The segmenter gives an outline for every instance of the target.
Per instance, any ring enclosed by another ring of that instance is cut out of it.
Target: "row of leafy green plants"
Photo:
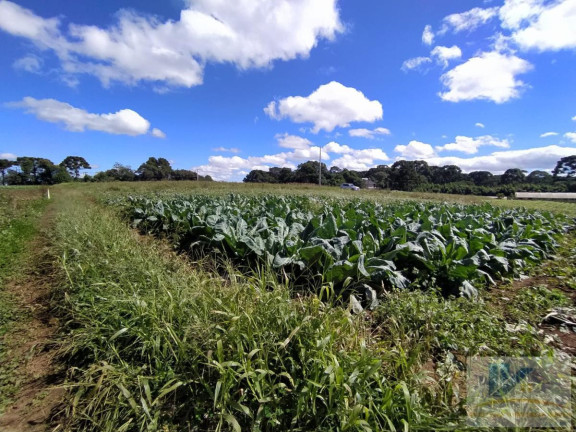
[[[488,205],[464,206],[433,203],[407,203],[381,204],[370,201],[345,201],[299,196],[248,196],[231,194],[223,197],[203,195],[157,199],[145,197],[131,197],[124,202],[125,210],[134,226],[145,232],[169,238],[179,249],[198,256],[222,253],[239,266],[248,268],[265,267],[287,278],[296,289],[313,289],[328,284],[339,294],[347,290],[369,290],[377,293],[394,288],[442,288],[444,295],[477,296],[477,288],[504,277],[517,276],[549,256],[554,251],[556,240],[570,225],[567,219],[544,212],[532,212],[522,209],[502,209]]]

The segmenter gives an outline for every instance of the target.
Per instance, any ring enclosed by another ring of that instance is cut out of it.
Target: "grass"
[[[463,358],[474,354],[526,355],[549,351],[533,323],[516,328],[525,315],[513,317],[488,302],[446,299],[435,292],[391,292],[371,315],[353,315],[345,308],[320,301],[316,295],[292,298],[290,287],[277,281],[272,274],[241,275],[231,266],[224,277],[209,270],[209,263],[191,263],[157,240],[137,236],[117,214],[89,197],[127,194],[132,184],[63,186],[57,192],[59,212],[54,240],[68,281],[56,292],[61,315],[66,323],[64,360],[69,364],[69,400],[64,413],[69,431],[136,431],[321,430],[348,431],[389,430],[435,430],[460,428],[464,419]],[[518,309],[528,311],[538,304],[541,310],[564,302],[565,298],[536,289],[535,293],[518,299]],[[137,184],[135,193],[207,192],[192,184]],[[230,192],[220,184],[208,188],[215,194]],[[327,189],[326,193],[344,197],[349,191]],[[317,194],[319,189],[307,186],[303,193]],[[259,187],[244,189],[259,194]]]
[[[25,264],[27,257],[27,247],[37,232],[39,219],[47,203],[42,197],[38,189],[19,190],[3,189],[0,193],[0,328],[0,414],[17,388],[19,380],[14,371],[18,366],[10,355],[10,351],[4,342],[4,335],[12,329],[16,321],[25,319],[18,310],[11,295],[6,292],[6,284],[13,278],[17,278],[17,272]]]

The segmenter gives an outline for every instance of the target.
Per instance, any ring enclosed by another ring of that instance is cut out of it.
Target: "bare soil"
[[[567,286],[564,280],[555,276],[547,276],[540,275],[536,276],[514,281],[510,284],[503,287],[499,286],[491,290],[490,296],[492,305],[498,306],[503,306],[501,298],[505,298],[509,301],[513,300],[521,291],[537,286],[545,286],[549,289],[555,289],[560,291],[571,300],[572,307],[576,305],[576,290]],[[545,336],[550,336],[556,341],[552,343],[555,347],[573,356],[576,356],[576,333],[571,329],[567,332],[560,331],[560,324],[546,323],[542,323],[538,326],[544,333]],[[497,300],[498,296],[501,299]]]
[[[15,372],[21,382],[13,403],[0,418],[0,432],[38,432],[52,429],[58,425],[52,423],[52,419],[64,395],[64,389],[58,386],[63,382],[64,372],[56,360],[58,349],[55,337],[59,326],[58,321],[51,312],[50,297],[53,285],[57,279],[55,272],[54,258],[49,254],[50,240],[48,233],[51,227],[54,215],[53,207],[49,206],[41,220],[39,233],[30,245],[29,258],[19,274],[7,285],[6,289],[13,298],[23,317],[15,325],[12,332],[5,336],[5,342],[10,354],[11,360],[19,364]]]

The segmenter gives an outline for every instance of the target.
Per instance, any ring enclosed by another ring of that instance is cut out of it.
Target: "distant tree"
[[[473,171],[468,174],[468,178],[473,181],[475,185],[480,186],[490,186],[495,184],[494,176],[491,172],[487,171]]]
[[[20,170],[20,178],[21,184],[52,184],[56,181],[56,176],[59,172],[59,167],[54,164],[53,162],[48,159],[44,158],[28,157],[26,156],[17,158],[17,164]],[[69,178],[59,174],[57,178],[60,181],[69,181]]]
[[[107,172],[109,176],[113,177],[114,180],[123,181],[132,181],[136,180],[136,175],[130,166],[121,164],[117,162],[114,164],[112,169]]]
[[[344,179],[346,183],[351,183],[359,187],[361,186],[362,182],[362,177],[360,173],[356,171],[346,169],[342,169],[341,175]]]
[[[428,182],[428,177],[430,174],[430,170],[428,164],[424,161],[410,161],[402,160],[394,163],[390,168],[390,186],[394,189],[407,191],[411,191]]]
[[[277,183],[276,178],[270,173],[266,171],[260,170],[251,170],[246,176],[243,181],[247,183]]]
[[[293,177],[292,169],[284,167],[272,167],[274,168],[270,168],[268,172],[275,178],[278,183],[288,183],[292,181],[292,175]]]
[[[136,172],[140,180],[163,180],[170,179],[172,175],[173,171],[169,162],[169,161],[164,158],[160,158],[150,157],[146,162],[140,165]]]
[[[546,183],[550,182],[553,178],[551,174],[545,171],[537,170],[535,170],[526,176],[526,180],[530,183],[539,184]]]
[[[461,181],[463,177],[461,168],[455,165],[448,165],[439,167],[438,166],[430,167],[430,182],[437,184],[444,184]]]
[[[198,180],[198,174],[195,172],[190,170],[180,169],[178,170],[174,170],[172,175],[172,179],[175,180]]]
[[[212,182],[214,181],[212,177],[209,175],[205,175],[207,176],[199,176],[199,181],[203,181]]]
[[[368,178],[374,182],[376,186],[380,188],[385,189],[389,188],[390,178],[390,168],[385,165],[379,165],[375,168],[371,168],[365,173],[365,177]]]
[[[69,172],[65,168],[61,166],[53,165],[47,169],[46,172],[50,171],[50,177],[51,179],[49,184],[57,184],[62,183],[71,182],[73,179]]]
[[[573,155],[562,158],[557,162],[556,166],[553,171],[554,178],[560,177],[564,177],[564,176],[569,178],[576,177],[576,155]]]
[[[90,165],[83,157],[77,156],[67,156],[60,164],[60,166],[64,167],[72,177],[73,176],[77,181],[80,176],[80,169],[91,169]]]
[[[0,170],[2,177],[2,185],[6,185],[5,179],[6,175],[8,169],[17,164],[15,163],[17,162],[5,159],[0,159]]]
[[[337,166],[331,166],[329,170],[330,175],[337,175],[341,173],[342,171],[342,169]]]
[[[518,168],[512,168],[505,171],[500,180],[501,184],[506,185],[517,183],[521,183],[525,181],[526,176],[525,175],[525,171]]]
[[[319,173],[319,161],[308,161],[298,165],[297,169],[293,172],[293,181],[299,183],[318,183]],[[323,162],[320,167],[321,171],[322,179],[322,184],[327,184],[327,181],[329,173],[326,166]]]

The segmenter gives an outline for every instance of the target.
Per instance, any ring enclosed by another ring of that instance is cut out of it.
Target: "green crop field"
[[[70,184],[52,187],[50,250],[57,268],[51,276],[51,312],[59,320],[57,361],[66,371],[60,382],[66,392],[52,419],[52,426],[64,431],[298,431],[462,430],[466,427],[466,359],[474,355],[514,356],[576,354],[562,326],[544,327],[541,320],[554,308],[573,308],[576,286],[574,221],[576,205],[565,203],[504,201],[472,197],[374,191],[357,192],[309,185],[280,186],[190,182],[142,182],[138,183]]]

